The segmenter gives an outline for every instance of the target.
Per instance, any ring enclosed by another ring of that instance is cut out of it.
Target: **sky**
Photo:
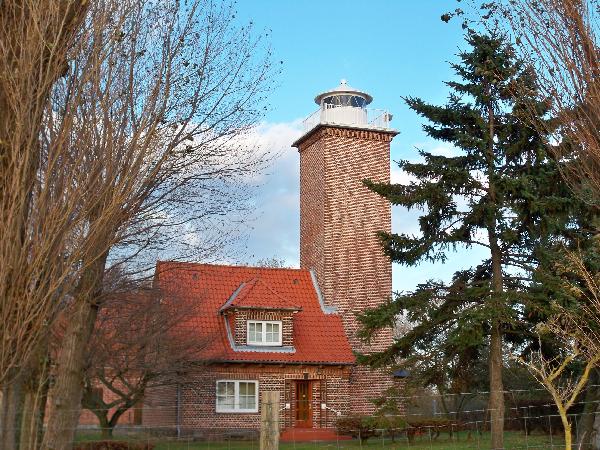
[[[416,96],[436,105],[445,102],[448,92],[444,82],[454,77],[449,62],[455,62],[457,52],[465,46],[459,21],[445,23],[439,18],[442,14],[461,6],[454,0],[301,0],[239,0],[237,19],[242,23],[252,22],[257,32],[269,30],[274,62],[283,61],[281,73],[276,77],[276,86],[268,100],[270,108],[254,135],[261,143],[279,155],[266,172],[254,199],[256,212],[248,225],[248,239],[244,241],[241,263],[252,264],[261,259],[275,257],[296,268],[299,262],[299,159],[297,150],[289,146],[301,133],[301,120],[318,108],[313,99],[318,94],[336,87],[343,77],[353,87],[368,92],[374,99],[370,107],[388,110],[394,115],[392,126],[400,132],[391,144],[391,161],[402,159],[418,160],[417,148],[448,155],[456,151],[444,143],[432,141],[421,129],[422,122],[404,103],[401,97]],[[395,291],[410,290],[429,279],[449,279],[456,270],[467,267],[484,256],[480,250],[458,250],[445,263],[425,264],[410,268],[393,264],[393,286]],[[393,232],[418,232],[418,212],[393,208]],[[402,181],[403,175],[392,162],[392,181]]]

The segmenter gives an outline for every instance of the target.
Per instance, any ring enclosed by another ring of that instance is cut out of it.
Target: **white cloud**
[[[261,171],[256,173],[253,181],[260,182],[270,182],[269,177],[282,172],[289,175],[292,168],[290,162],[290,154],[297,151],[290,146],[302,133],[300,119],[289,123],[268,123],[264,122],[260,124],[244,136],[241,145],[247,148],[252,148],[261,155],[269,155],[271,164]]]
[[[391,173],[391,182],[394,184],[408,184],[412,182],[418,182],[417,178],[407,173],[403,170],[398,167],[398,165],[392,162]]]
[[[434,155],[449,157],[459,156],[463,152],[452,144],[431,140],[420,142],[414,144],[413,148],[426,151]],[[417,154],[417,158],[411,159],[411,161],[416,162],[423,160]]]
[[[254,212],[247,220],[248,239],[244,242],[245,246],[238,254],[238,263],[253,264],[258,260],[276,257],[285,261],[287,265],[298,267],[299,263],[299,156],[297,150],[290,145],[302,134],[301,120],[289,123],[262,123],[247,136],[247,144],[273,156],[270,165],[251,181],[259,184],[253,200]]]

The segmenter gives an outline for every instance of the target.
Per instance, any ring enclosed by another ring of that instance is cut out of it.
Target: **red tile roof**
[[[198,356],[200,360],[218,361],[344,364],[353,364],[355,359],[343,329],[340,317],[336,314],[327,314],[323,311],[310,271],[302,269],[289,269],[199,264],[174,262],[158,262],[156,269],[156,282],[166,301],[171,301],[177,308],[192,305],[190,318],[182,322],[180,329],[186,333],[202,333],[211,343],[198,351]],[[280,309],[297,309],[294,319],[293,351],[263,349],[257,351],[232,347],[225,323],[225,316],[220,313],[223,307],[254,307]],[[231,299],[237,289],[237,294]]]
[[[222,309],[234,309],[255,308],[266,309],[289,310],[301,310],[301,307],[284,298],[272,288],[261,278],[255,278],[245,283],[239,291],[226,303]]]

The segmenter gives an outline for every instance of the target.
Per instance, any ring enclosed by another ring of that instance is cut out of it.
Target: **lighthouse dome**
[[[364,108],[367,105],[371,103],[372,97],[366,93],[358,90],[350,86],[345,79],[342,79],[338,87],[320,94],[315,97],[315,103],[320,106],[324,104],[328,105],[354,107]]]

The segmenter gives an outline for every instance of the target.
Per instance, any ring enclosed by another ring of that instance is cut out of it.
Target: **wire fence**
[[[337,419],[331,418],[325,422],[316,420],[321,408],[316,402],[308,407],[311,422],[298,425],[298,411],[308,409],[278,402],[273,404],[262,402],[256,413],[220,414],[215,411],[215,405],[187,404],[183,412],[171,406],[148,405],[126,412],[115,427],[102,430],[91,411],[83,411],[76,433],[75,450],[109,448],[113,450],[159,450],[260,449],[260,427],[276,424],[272,428],[279,429],[279,448],[296,450],[384,448],[397,449],[491,449],[490,428],[490,411],[487,407],[487,391],[444,395],[426,393],[386,398],[397,402],[399,409],[397,413],[386,411],[368,416],[354,417],[356,427],[346,424],[341,428]],[[542,389],[511,390],[505,393],[504,449],[564,449],[564,430],[556,406]],[[572,428],[574,448],[580,448],[581,443],[590,443],[592,448],[600,448],[596,428],[600,429],[600,400],[586,400],[584,395],[571,409],[568,415]],[[100,447],[108,441],[112,441],[111,447]],[[267,408],[274,414],[262,414]],[[340,420],[349,416],[342,414]]]
[[[364,448],[403,449],[491,449],[490,433],[476,428],[471,434],[459,428],[451,429],[442,432],[435,426],[423,426],[416,435],[410,435],[405,428],[392,429],[386,428],[377,428],[368,434],[368,438],[361,440],[361,429],[355,430],[357,437],[338,436],[309,438],[305,436],[280,440],[279,447],[283,449],[305,450],[312,449],[360,449]],[[253,437],[249,433],[243,438],[224,435],[220,438],[205,439],[192,436],[168,437],[155,436],[154,431],[139,429],[134,432],[119,430],[110,439],[120,443],[118,449],[137,450],[153,449],[158,450],[184,450],[260,449],[260,440],[258,431]],[[506,431],[504,436],[505,440],[505,449],[564,449],[564,440],[560,434],[527,433]],[[80,430],[77,435],[75,449],[91,449],[100,448],[94,444],[104,443],[107,439],[90,431]]]

